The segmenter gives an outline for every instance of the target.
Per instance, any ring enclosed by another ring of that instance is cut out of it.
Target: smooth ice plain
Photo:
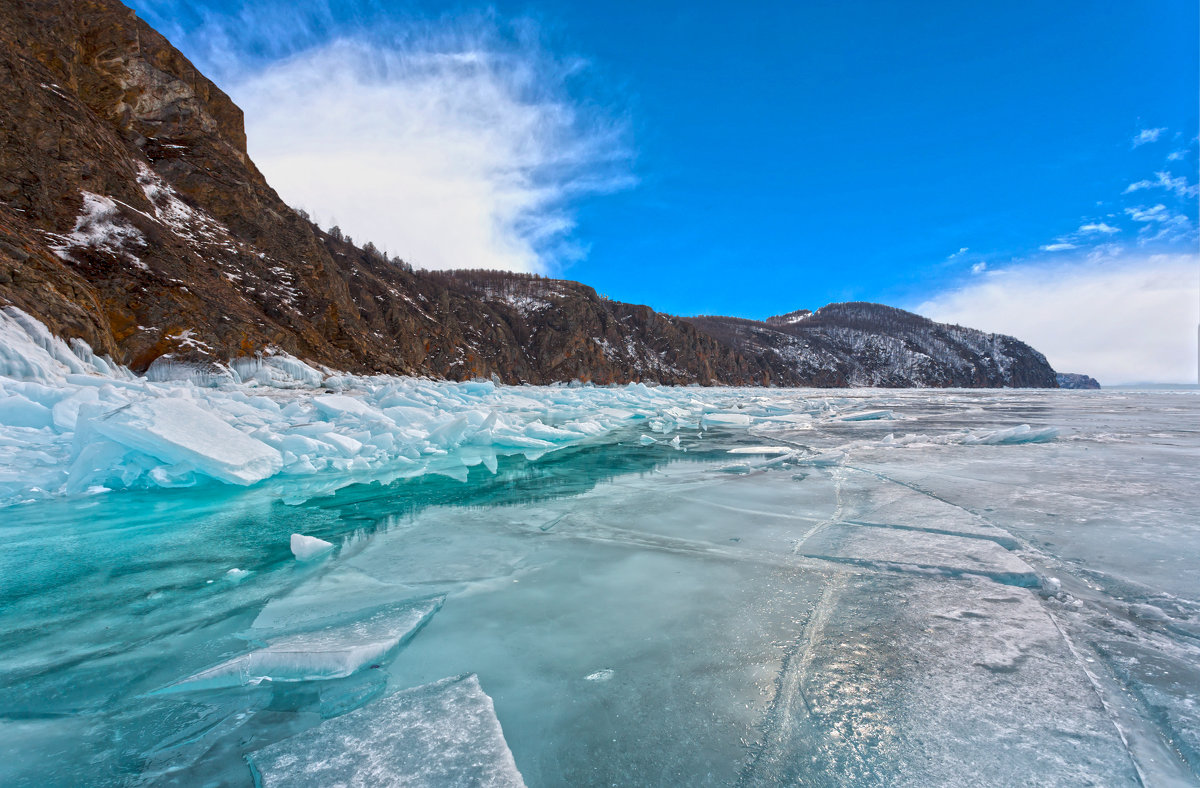
[[[0,339],[0,785],[116,785],[827,785],[1200,785],[1200,396],[1196,392],[1074,391],[863,391],[625,387],[519,387],[336,375],[279,355],[188,380],[148,382],[50,337],[24,316],[4,312]]]

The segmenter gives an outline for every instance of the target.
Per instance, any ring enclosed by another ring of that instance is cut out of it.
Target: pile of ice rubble
[[[389,376],[356,376],[316,369],[284,353],[234,361],[221,376],[207,373],[165,381],[162,374],[142,378],[96,354],[81,340],[64,343],[28,314],[12,306],[0,308],[0,506],[52,495],[95,493],[124,488],[189,486],[213,480],[234,485],[273,484],[284,501],[299,502],[356,482],[381,481],[433,473],[465,481],[470,467],[481,465],[495,473],[499,457],[519,454],[533,460],[548,452],[635,426],[662,435],[682,429],[745,427],[776,421],[797,429],[813,419],[860,421],[897,418],[890,410],[840,414],[824,402],[800,414],[795,393],[786,401],[741,390],[629,386],[498,386],[489,381],[453,382]],[[962,437],[961,442],[998,443],[1050,440],[1054,432],[1021,427]],[[661,440],[647,436],[645,446]],[[678,449],[679,441],[662,440]]]

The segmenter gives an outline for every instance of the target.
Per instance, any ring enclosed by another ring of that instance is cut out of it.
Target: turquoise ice
[[[1194,785],[1200,782],[1200,397],[1195,392],[913,391],[554,386],[542,388],[335,375],[277,355],[200,385],[142,380],[5,312],[0,458],[0,785],[318,784],[344,778],[377,784],[614,785]],[[298,561],[293,534],[330,545]]]

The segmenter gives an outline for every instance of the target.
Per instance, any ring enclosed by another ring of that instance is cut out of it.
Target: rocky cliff
[[[949,387],[1056,387],[1055,373],[1042,354],[1012,337],[936,322],[909,312],[878,304],[855,302],[828,305],[814,312],[801,310],[761,322],[724,317],[691,318],[696,326],[744,354],[762,358],[774,380],[784,385],[814,386]]]
[[[467,377],[496,374],[508,381],[544,382],[580,377],[606,382],[650,377],[672,382],[764,383],[760,367],[690,327],[641,307],[602,302],[590,288],[564,283],[537,315],[480,296],[465,280],[413,271],[323,232],[281,201],[247,156],[241,111],[162,37],[115,0],[9,0],[0,7],[0,297],[25,309],[62,335],[77,336],[139,372],[164,359],[217,363],[272,347],[337,369]],[[637,352],[606,354],[593,336],[623,348],[633,341]]]
[[[0,4],[0,302],[18,305],[65,338],[77,337],[136,371],[169,375],[179,361],[218,367],[231,359],[276,349],[334,369],[465,378],[496,375],[508,382],[657,380],[672,383],[867,385],[1054,385],[1022,344],[1003,337],[959,361],[909,354],[917,374],[905,374],[892,361],[911,341],[897,336],[873,336],[861,326],[836,342],[799,329],[825,324],[823,337],[838,334],[829,311],[791,313],[760,338],[758,324],[727,319],[685,320],[601,298],[578,283],[499,274],[419,272],[323,231],[281,201],[248,157],[241,110],[166,40],[116,0],[7,0]]]
[[[1069,389],[1088,389],[1099,390],[1101,386],[1098,381],[1088,375],[1076,373],[1057,373],[1057,378],[1058,388]]]

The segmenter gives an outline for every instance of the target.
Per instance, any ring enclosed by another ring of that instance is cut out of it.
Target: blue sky
[[[1019,336],[1044,350],[1058,369],[1086,363],[1112,381],[1195,379],[1199,21],[1195,2],[791,2],[746,4],[662,3],[305,3],[142,0],[133,6],[221,84],[246,111],[252,155],[286,200],[423,266],[495,266],[557,274],[586,282],[609,296],[680,314],[713,313],[757,317],[849,299],[881,301]],[[1093,320],[1127,316],[1104,341],[1071,331],[1055,311]],[[1147,345],[1162,356],[1149,364]]]

